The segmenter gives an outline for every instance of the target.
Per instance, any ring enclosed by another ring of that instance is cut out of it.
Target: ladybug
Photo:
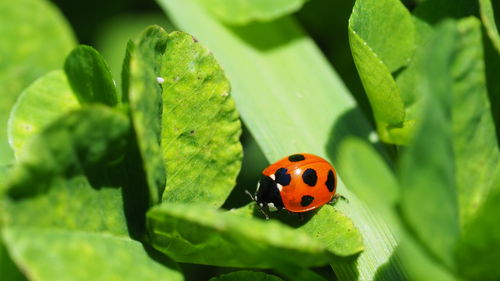
[[[246,192],[256,203],[262,213],[268,218],[267,212],[285,209],[293,213],[300,213],[309,211],[320,207],[327,203],[332,203],[342,196],[336,195],[337,176],[334,167],[326,160],[316,155],[304,153],[290,155],[276,162],[267,167],[263,172],[255,193],[253,196],[247,191]]]

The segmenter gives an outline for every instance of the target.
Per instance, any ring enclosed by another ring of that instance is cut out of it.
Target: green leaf
[[[487,92],[483,51],[480,22],[476,19],[471,17],[458,22],[460,41],[457,46],[457,51],[453,60],[451,77],[453,81],[453,107],[452,111],[453,121],[453,141],[455,160],[456,184],[460,207],[460,215],[461,225],[465,225],[474,216],[477,209],[486,199],[493,187],[493,182],[500,173],[500,154]]]
[[[410,14],[399,0],[387,0],[379,1],[357,0],[349,21],[349,38],[354,60],[372,108],[380,137],[385,142],[400,144],[406,144],[411,136],[414,126],[414,120],[406,112],[407,108],[413,101],[413,97],[406,97],[399,89],[391,73],[399,70],[408,65],[415,50],[415,28]]]
[[[164,188],[165,188],[166,173],[160,146],[161,132],[162,99],[161,88],[156,79],[159,75],[159,71],[161,62],[161,57],[165,51],[166,46],[167,34],[164,30],[158,27],[152,27],[143,32],[137,44],[130,42],[128,46],[122,75],[124,100],[129,102],[130,111],[135,134],[141,156],[142,165],[146,175],[149,188],[150,198],[151,205],[159,202]]]
[[[0,163],[7,163],[13,161],[13,154],[7,140],[7,122],[10,111],[21,91],[37,78],[47,72],[60,67],[66,54],[74,47],[75,40],[67,23],[59,12],[49,1],[41,0],[22,0],[20,1],[1,1],[0,6],[0,36],[2,40],[0,47],[0,56],[2,60],[0,67],[0,89],[2,89],[2,97],[0,103]]]
[[[241,132],[241,126],[234,102],[229,94],[230,90],[229,83],[223,71],[209,50],[199,43],[189,34],[178,32],[172,32],[166,39],[167,46],[162,58],[160,75],[163,80],[162,148],[168,175],[167,184],[162,199],[167,202],[202,202],[217,206],[222,205],[234,186],[236,177],[241,167],[242,149],[239,139]]]
[[[90,46],[80,45],[69,54],[65,61],[64,68],[70,84],[81,104],[90,103],[100,103],[112,106],[117,104],[119,99],[115,84],[108,66],[101,55],[94,49]]]
[[[126,280],[183,280],[175,265],[169,263],[159,264],[145,251],[142,244],[129,238],[130,224],[127,218],[128,191],[119,189],[129,181],[126,175],[127,171],[116,161],[117,156],[122,154],[128,139],[129,125],[127,116],[102,106],[91,106],[68,114],[58,119],[31,141],[26,151],[32,153],[23,153],[18,165],[14,169],[7,180],[8,196],[3,203],[5,213],[3,214],[4,226],[2,232],[3,238],[16,264],[33,280],[109,280],[113,279]]]
[[[245,27],[231,28],[221,24],[211,17],[192,0],[181,1],[163,0],[158,2],[167,12],[172,20],[181,28],[191,33],[212,50],[223,67],[232,85],[234,98],[243,119],[271,163],[287,155],[301,151],[305,151],[325,157],[335,163],[335,154],[342,139],[349,135],[356,135],[367,137],[371,130],[366,120],[360,113],[347,90],[312,41],[291,18],[286,17],[270,23],[251,24]],[[399,265],[398,255],[391,257],[395,244],[394,239],[383,223],[374,223],[372,212],[352,194],[345,187],[340,178],[338,187],[339,193],[349,198],[349,204],[337,204],[336,209],[341,211],[354,221],[355,226],[359,227],[366,247],[356,262],[336,263],[332,266],[341,280],[374,279],[378,268],[383,265],[386,270],[376,276],[381,280],[395,280],[383,274],[388,271],[399,277],[404,276]]]
[[[479,0],[481,18],[487,33],[489,37],[496,49],[500,55],[500,37],[498,29],[495,22],[494,8],[491,0]]]
[[[453,81],[451,76],[452,68],[449,62],[453,60],[454,49],[458,41],[458,33],[455,25],[451,22],[447,22],[439,27],[428,46],[428,52],[422,65],[420,85],[421,95],[427,99],[422,114],[421,124],[415,132],[415,136],[402,157],[401,166],[402,198],[401,204],[402,214],[411,230],[416,236],[418,241],[434,256],[449,267],[454,267],[452,254],[459,232],[459,224],[457,194],[455,187],[455,174],[451,123],[452,119],[452,91]]]
[[[177,261],[231,267],[250,267],[259,268],[288,267],[305,267],[323,265],[327,263],[329,259],[325,251],[325,247],[302,232],[291,228],[275,221],[264,221],[224,211],[219,211],[208,205],[173,203],[154,206],[147,214],[147,222],[150,242],[156,249],[167,254]]]
[[[23,92],[19,97],[10,115],[8,130],[9,140],[17,158],[21,152],[22,152],[28,140],[32,137],[40,132],[49,124],[65,113],[71,110],[80,107],[78,101],[71,89],[65,75],[62,71],[55,71],[43,76],[37,80],[26,89]]]
[[[497,182],[495,191],[487,199],[477,212],[475,217],[464,230],[463,234],[458,245],[457,256],[458,269],[461,275],[469,280],[498,280],[500,276],[497,263],[500,258],[500,231],[497,214],[500,214],[500,184]]]
[[[344,257],[348,257],[362,252],[364,248],[363,243],[363,239],[358,229],[356,228],[351,220],[339,211],[330,206],[323,206],[320,210],[310,217],[306,217],[306,222],[298,224],[296,216],[291,216],[287,212],[279,216],[281,220],[287,221],[288,224],[293,225],[298,229],[306,233],[311,237],[319,242],[323,245],[334,255]]]
[[[282,281],[282,279],[276,276],[262,272],[250,271],[246,271],[242,270],[244,271],[237,271],[217,276],[210,279],[209,281]]]
[[[300,9],[308,0],[276,0],[272,1],[262,0],[197,0],[209,11],[216,17],[228,24],[243,25],[253,21],[269,21],[294,12]]]

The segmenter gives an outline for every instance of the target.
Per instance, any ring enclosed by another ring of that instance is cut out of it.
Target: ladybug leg
[[[252,201],[256,201],[255,202],[260,212],[264,215],[266,220],[269,220],[269,216],[268,215],[264,209],[264,207],[259,205],[257,201],[253,195],[247,190],[245,190],[245,193],[248,194]],[[267,207],[267,205],[264,206]]]
[[[305,221],[304,220],[304,216],[302,212],[301,212],[297,213],[300,223],[301,222]]]
[[[339,194],[335,194],[328,204],[330,205],[334,205],[339,199],[346,201],[348,204],[349,202],[349,200],[345,197]]]

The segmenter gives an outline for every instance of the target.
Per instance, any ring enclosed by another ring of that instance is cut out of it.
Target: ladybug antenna
[[[252,201],[256,201],[255,202],[260,212],[265,216],[266,220],[269,220],[269,217],[262,207],[260,206],[254,196],[247,190],[245,190],[245,193],[248,194]]]

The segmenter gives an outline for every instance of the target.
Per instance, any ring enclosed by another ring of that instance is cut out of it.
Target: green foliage
[[[74,280],[87,280],[91,279],[106,280],[118,277],[122,280],[155,279],[159,277],[171,280],[181,280],[182,277],[175,268],[164,267],[150,259],[140,243],[128,238],[127,222],[124,210],[124,200],[120,186],[123,175],[117,173],[117,167],[106,163],[115,158],[117,153],[124,151],[129,130],[129,123],[125,115],[104,107],[94,106],[69,113],[58,119],[33,138],[7,180],[8,196],[4,202],[3,227],[3,238],[13,258],[28,277],[38,280],[66,280],[69,275]],[[129,271],[131,266],[138,266],[137,270]]]
[[[41,0],[0,4],[0,33],[7,43],[1,46],[0,84],[5,92],[0,107],[0,130],[9,116],[7,136],[16,156],[14,161],[0,132],[0,277],[12,280],[179,280],[200,278],[214,280],[330,280],[350,280],[496,280],[500,248],[500,229],[496,223],[500,205],[499,94],[498,2],[487,0],[379,1],[355,0],[349,23],[345,3],[317,0],[306,7],[312,11],[333,6],[332,25],[319,18],[304,29],[292,14],[308,1],[157,0],[171,18],[161,23],[193,33],[169,32],[155,25],[134,36],[145,19],[133,17],[101,34],[112,68],[93,47],[80,45],[64,59],[74,41],[57,12]],[[338,192],[349,199],[297,216],[285,212],[271,213],[267,222],[243,191],[252,191],[265,160],[256,144],[270,162],[292,153],[312,152],[328,159],[339,169]],[[353,62],[349,67],[357,69],[374,117],[366,120],[351,95],[314,42],[318,43],[335,67],[352,60],[330,55],[349,40]],[[124,54],[120,81],[116,81],[118,65]],[[243,135],[238,110],[249,129]],[[341,20],[346,33],[332,32]],[[241,172],[242,143],[246,153],[245,166]],[[101,11],[111,13],[103,3]]]
[[[13,161],[13,155],[7,140],[7,122],[9,113],[17,98],[24,88],[37,78],[49,71],[58,68],[63,61],[65,56],[75,44],[73,36],[65,20],[61,15],[47,0],[22,0],[20,1],[1,1],[0,6],[0,36],[2,40],[0,47],[0,87],[2,91],[0,106],[0,163],[8,163]]]
[[[64,69],[71,87],[81,104],[94,103],[100,103],[112,106],[117,104],[119,99],[117,95],[117,91],[109,68],[101,55],[96,50],[89,46],[81,45],[74,49],[68,56],[64,65]]]
[[[165,0],[159,2],[166,10],[175,24],[194,35],[214,52],[223,67],[232,85],[234,98],[243,119],[268,159],[272,162],[286,155],[302,151],[306,151],[320,155],[335,161],[334,155],[341,140],[349,135],[367,136],[370,131],[369,125],[355,106],[349,93],[312,42],[291,18],[284,18],[268,23],[251,24],[240,28],[231,28],[219,23],[193,1],[175,1]],[[388,261],[395,244],[391,234],[384,228],[373,222],[372,215],[340,181],[338,191],[349,199],[349,204],[340,201],[335,207],[353,220],[355,225],[360,228],[364,240],[365,248],[356,263],[360,266],[335,260],[333,265],[339,277],[344,279],[351,278],[359,271],[360,278],[371,279],[376,273],[376,268]],[[396,265],[390,263],[387,270],[397,276],[401,275]],[[265,42],[261,38],[268,38]]]
[[[415,49],[415,28],[410,14],[399,0],[370,1],[357,0],[349,21],[349,37],[354,60],[364,87],[372,107],[378,130],[381,139],[387,142],[399,144],[406,144],[414,127],[414,117],[407,113],[413,98],[402,94],[391,73],[393,73],[408,65]]]
[[[228,24],[239,25],[247,24],[252,21],[269,21],[296,11],[300,9],[305,2],[310,0],[276,0],[272,1],[262,0],[198,0],[202,5],[216,17]]]
[[[261,272],[247,271],[236,271],[234,272],[233,272],[221,275],[220,276],[211,278],[209,281],[263,281],[282,281],[282,279],[276,276],[275,276]]]
[[[17,157],[21,153],[29,138],[37,134],[49,124],[65,113],[71,110],[79,107],[79,103],[72,91],[65,75],[62,71],[53,71],[48,74],[43,76],[30,85],[19,97],[10,115],[8,127],[9,142]]]

